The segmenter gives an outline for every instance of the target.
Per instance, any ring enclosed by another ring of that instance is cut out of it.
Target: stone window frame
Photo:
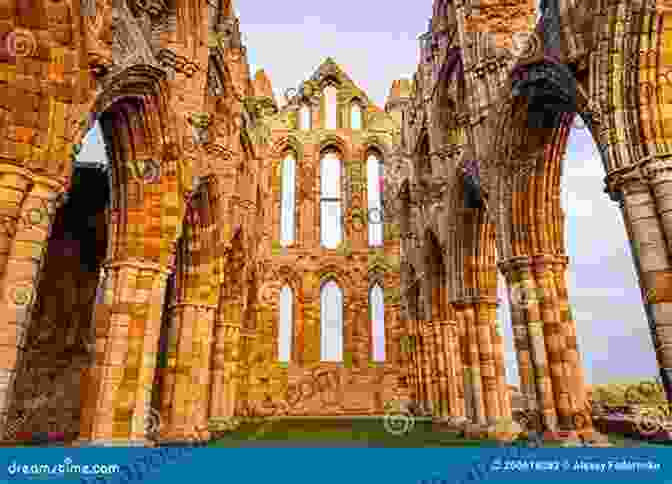
[[[380,202],[381,202],[379,218],[381,227],[381,243],[373,246],[371,243],[370,231],[371,215],[369,204],[369,187],[368,166],[368,162],[371,155],[375,155],[378,158],[380,174],[384,176],[384,169],[385,159],[383,150],[376,145],[370,145],[365,149],[363,164],[366,170],[366,195],[367,213],[367,246],[370,248],[382,248],[385,244],[385,234],[383,217],[383,190],[379,190]]]
[[[280,286],[280,290],[286,286],[290,288],[292,292],[292,321],[291,332],[290,359],[289,363],[297,363],[301,361],[297,337],[297,322],[303,312],[302,297],[302,288],[300,274],[292,267],[288,265],[283,265],[279,267],[277,280]],[[279,347],[280,309],[280,293],[278,293],[277,312],[274,316],[273,333],[273,360],[279,363]]]
[[[320,363],[343,364],[345,361],[345,343],[346,302],[346,295],[343,286],[339,278],[332,274],[327,274],[320,282],[319,297],[320,319]],[[335,287],[340,291],[341,297],[341,316],[340,320],[341,330],[341,360],[328,360],[323,358],[323,341],[324,333],[323,328],[324,322],[322,316],[322,298],[325,287],[330,283],[334,283]]]
[[[339,114],[339,105],[338,100],[340,88],[340,84],[339,80],[331,76],[324,79],[320,85],[321,99],[322,99],[321,106],[320,125],[322,129],[329,131],[334,131],[342,128],[340,121],[341,121]],[[334,106],[335,126],[334,128],[327,128],[327,109],[328,109],[326,89],[332,87],[335,91],[335,102]]]
[[[385,319],[385,278],[383,273],[379,270],[374,270],[368,274],[369,282],[367,292],[367,304],[368,338],[368,345],[369,361],[376,363],[386,363],[388,360],[388,353],[387,348],[389,339],[388,336],[388,327],[384,318],[383,327],[384,341],[383,343],[385,359],[379,361],[374,359],[373,324],[373,308],[371,304],[371,295],[374,288],[379,286],[382,291],[383,295],[382,303],[383,307],[383,314]]]
[[[282,156],[280,160],[280,173],[279,208],[280,212],[279,229],[279,240],[282,247],[287,248],[296,246],[298,233],[299,216],[297,198],[297,169],[299,164],[298,153],[292,148],[287,148],[282,152]],[[282,237],[283,231],[283,217],[284,213],[283,200],[283,193],[285,172],[284,167],[285,161],[290,155],[293,159],[294,163],[294,190],[293,227],[292,241],[286,245],[283,245]]]
[[[347,176],[343,150],[336,145],[332,144],[328,144],[320,150],[318,164],[319,162],[319,206],[318,210],[319,230],[319,244],[321,249],[326,250],[337,250],[338,246],[335,248],[326,247],[323,243],[322,232],[323,223],[322,216],[322,202],[336,201],[340,202],[340,211],[341,217],[339,218],[340,236],[340,241],[339,245],[344,243],[346,234],[344,224],[344,216],[346,208],[346,200],[345,185],[347,181]],[[325,156],[330,153],[335,153],[340,163],[340,198],[326,198],[322,197],[322,163]]]
[[[364,100],[356,96],[351,99],[349,106],[349,126],[351,130],[361,132],[365,130],[364,118],[365,106]],[[353,108],[356,107],[359,109],[359,128],[354,128],[352,123],[353,117]]]

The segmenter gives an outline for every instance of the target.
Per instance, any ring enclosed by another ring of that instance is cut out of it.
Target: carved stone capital
[[[520,271],[530,271],[532,262],[531,258],[528,256],[515,256],[498,262],[497,266],[507,278],[511,275],[516,273]]]
[[[157,52],[156,57],[161,66],[172,72],[179,72],[184,74],[188,77],[192,77],[200,68],[197,64],[193,62],[188,58],[177,54],[170,49],[163,48]]]

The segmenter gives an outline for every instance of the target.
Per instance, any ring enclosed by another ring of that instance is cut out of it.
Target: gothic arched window
[[[321,291],[321,299],[320,303],[321,311],[321,341],[320,352],[322,361],[326,361],[339,362],[343,361],[343,295],[341,290],[334,280],[330,280],[323,285]]]
[[[325,121],[324,123],[325,129],[333,130],[337,129],[337,90],[335,86],[329,85],[324,89],[325,103]]]
[[[373,361],[378,362],[385,361],[385,334],[384,311],[384,296],[383,291],[379,284],[375,284],[370,291],[369,298],[369,302],[371,326],[372,352]]]
[[[321,162],[320,182],[321,184],[321,214],[320,218],[321,242],[324,247],[332,249],[337,248],[342,239],[341,208],[341,162],[340,155],[333,151],[324,152]]]
[[[379,158],[374,152],[368,155],[367,164],[367,181],[368,203],[368,234],[370,246],[379,246],[383,244],[383,217],[382,204],[381,181],[382,183],[381,163]]]
[[[281,362],[289,362],[291,358],[292,339],[293,329],[293,291],[289,286],[285,285],[282,289],[280,295],[280,316],[278,336],[278,360]]]
[[[284,248],[294,242],[295,230],[295,160],[293,154],[287,154],[282,163],[281,213],[281,244]]]
[[[359,102],[355,101],[351,104],[351,130],[362,130],[362,111]]]
[[[304,131],[309,131],[311,128],[311,111],[310,106],[303,104],[300,110],[300,129]]]

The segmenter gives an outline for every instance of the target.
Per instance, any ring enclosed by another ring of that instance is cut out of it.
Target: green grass
[[[302,419],[275,420],[260,424],[246,424],[215,442],[211,445],[229,447],[245,440],[276,442],[286,441],[318,443],[322,442],[346,444],[352,442],[375,447],[472,447],[497,446],[497,441],[481,440],[469,440],[461,438],[456,433],[442,432],[432,432],[430,421],[418,421],[408,434],[396,436],[385,431],[382,419],[377,418],[365,419]]]
[[[295,444],[319,445],[321,443],[381,447],[496,447],[500,444],[493,440],[470,440],[462,438],[456,433],[432,431],[431,421],[417,421],[412,429],[408,434],[397,436],[387,432],[380,418],[331,419],[327,418],[294,418],[273,420],[262,422],[244,424],[234,431],[228,432],[224,437],[211,443],[214,447],[234,447],[247,441],[268,442],[270,446],[276,443],[289,441]],[[667,447],[660,444],[652,444],[641,441],[633,441],[617,434],[609,434],[609,440],[615,447]],[[555,442],[545,442],[543,447],[558,448],[562,444]]]

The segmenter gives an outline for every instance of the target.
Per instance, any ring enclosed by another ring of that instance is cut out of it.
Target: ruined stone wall
[[[386,225],[383,247],[368,247],[366,161],[369,149],[377,149],[384,162],[398,133],[398,125],[385,113],[371,103],[363,92],[355,86],[333,61],[328,59],[308,83],[312,99],[304,98],[312,106],[312,129],[308,131],[297,129],[299,103],[287,106],[268,121],[271,131],[271,147],[264,160],[264,227],[258,262],[259,296],[255,304],[256,327],[244,333],[248,343],[243,352],[245,388],[238,404],[259,405],[283,401],[289,404],[286,414],[299,415],[381,414],[385,403],[397,393],[400,373],[400,356],[398,306],[399,269],[399,242],[397,225]],[[335,148],[341,155],[343,179],[343,243],[336,249],[327,249],[320,245],[320,153],[326,148]],[[344,362],[320,362],[320,286],[327,280],[335,280],[343,292]],[[285,248],[280,246],[281,178],[281,161],[290,151],[296,158],[296,242]],[[377,279],[385,292],[386,362],[372,363],[371,323],[369,317],[369,289]],[[278,361],[279,292],[286,283],[292,288],[294,317],[291,362],[284,364]],[[338,81],[338,130],[322,129],[324,106],[321,91],[328,76]],[[362,131],[350,128],[350,105],[354,98],[364,103]],[[372,212],[370,220],[379,221],[381,216]]]

